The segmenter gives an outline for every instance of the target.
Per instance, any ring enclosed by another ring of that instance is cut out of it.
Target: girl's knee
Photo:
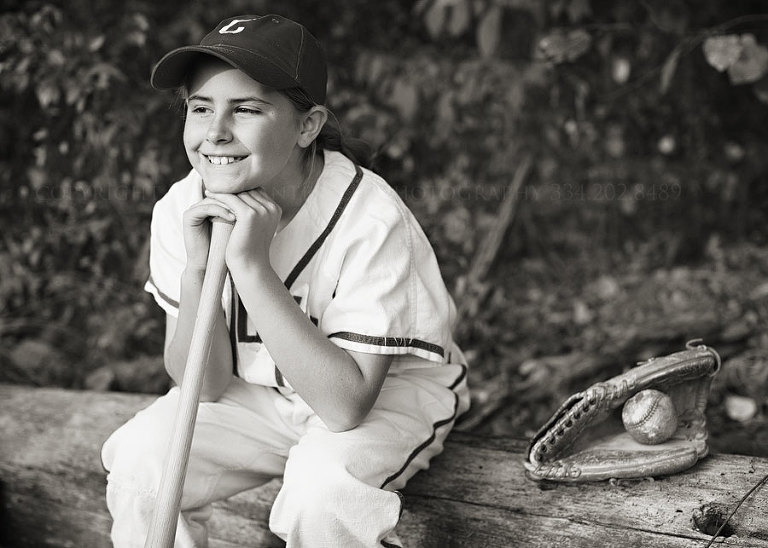
[[[111,434],[102,447],[101,455],[103,466],[110,474],[110,478],[139,478],[139,481],[155,483],[159,480],[173,427],[174,413],[168,413],[168,406],[159,400],[139,413]]]
[[[293,541],[298,545],[307,542],[307,538],[335,540],[340,545],[371,546],[378,545],[377,539],[395,528],[402,508],[399,495],[362,481],[349,472],[343,463],[327,462],[310,464],[304,467],[287,466],[282,487],[273,507],[270,517],[270,528],[282,538]]]
[[[371,484],[369,478],[355,473],[350,465],[334,451],[324,452],[321,448],[316,451],[292,452],[284,471],[282,492],[301,507],[312,512],[331,507],[335,502],[357,497],[362,493],[377,491],[379,486]]]

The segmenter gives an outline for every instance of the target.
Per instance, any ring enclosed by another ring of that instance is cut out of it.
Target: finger
[[[212,204],[223,208],[231,213],[234,213],[227,203],[219,200],[212,196],[208,197],[204,197],[198,204]],[[227,195],[222,195],[225,196]]]
[[[279,213],[281,210],[278,204],[271,199],[266,193],[265,193],[252,190],[238,194],[242,201],[248,205],[253,209],[259,211],[264,211],[270,213]]]
[[[204,198],[204,199],[191,206],[190,209],[194,209],[201,208],[201,210],[216,211],[218,208],[230,213],[233,213],[229,207],[224,203],[218,200],[211,198]]]
[[[204,200],[194,205],[187,210],[188,219],[194,224],[200,224],[209,218],[214,217],[220,217],[225,220],[234,221],[235,217],[232,211],[223,204],[213,200],[207,201]]]
[[[274,199],[263,189],[260,187],[240,193],[241,196],[247,196],[265,203],[275,203]]]
[[[240,198],[236,195],[220,193],[213,193],[206,190],[206,196],[210,199],[214,200],[222,204],[237,216],[242,216],[248,213],[250,207]]]
[[[276,215],[280,216],[282,212],[281,208],[265,194],[250,195],[244,192],[236,195],[211,193],[209,196],[214,199],[219,200],[228,207],[233,210],[236,216],[243,219],[247,215],[255,213],[260,216],[269,215]]]

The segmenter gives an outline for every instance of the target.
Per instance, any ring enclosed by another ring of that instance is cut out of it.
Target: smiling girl
[[[403,507],[399,489],[439,451],[457,416],[467,409],[466,365],[450,334],[455,312],[428,241],[411,212],[384,180],[364,167],[367,159],[350,149],[328,120],[325,60],[318,41],[302,26],[283,17],[246,15],[224,20],[197,45],[176,49],[161,59],[151,74],[154,88],[180,88],[187,102],[183,141],[193,171],[173,186],[154,208],[151,230],[150,278],[146,287],[166,313],[165,367],[177,386],[182,380],[201,290],[210,239],[210,218],[219,217],[235,223],[225,252],[228,275],[209,356],[184,487],[176,546],[205,546],[212,503],[280,476],[284,481],[270,514],[270,529],[290,546],[401,546],[394,531]],[[176,386],[112,434],[101,451],[108,474],[107,503],[113,518],[112,539],[116,547],[143,546],[148,531],[179,395]]]

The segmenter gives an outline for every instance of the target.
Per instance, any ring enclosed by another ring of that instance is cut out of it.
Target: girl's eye
[[[200,105],[194,106],[190,105],[188,108],[189,112],[197,114],[203,114],[209,112],[209,110],[211,110],[204,106]]]
[[[262,111],[256,108],[250,107],[240,106],[236,108],[235,112],[239,113],[255,115],[256,114],[260,114]]]

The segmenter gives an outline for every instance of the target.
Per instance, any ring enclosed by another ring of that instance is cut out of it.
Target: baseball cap
[[[203,55],[214,56],[230,64],[258,82],[276,89],[299,87],[317,104],[324,104],[326,96],[327,73],[325,55],[317,39],[302,25],[279,15],[242,15],[222,20],[214,30],[205,36],[199,44],[177,48],[166,54],[153,68],[150,80],[152,86],[157,89],[177,88],[183,84],[192,63]]]

